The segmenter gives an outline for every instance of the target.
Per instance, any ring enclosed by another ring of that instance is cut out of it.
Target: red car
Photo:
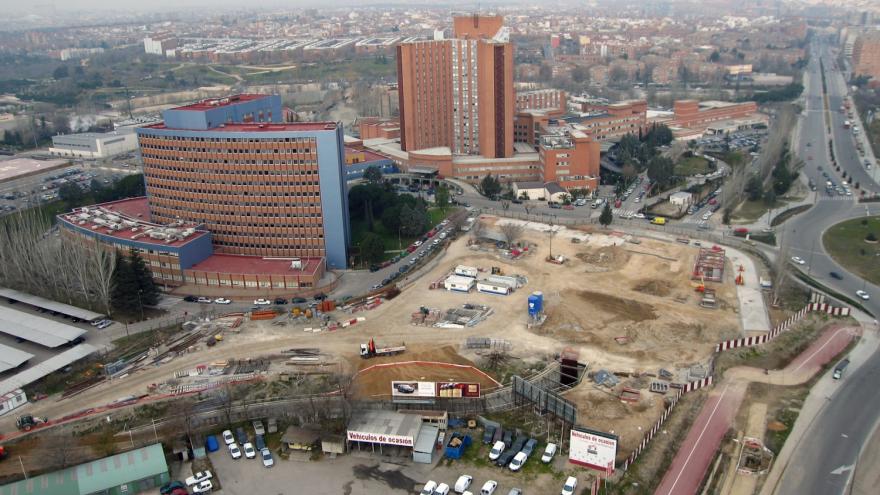
[[[416,246],[411,245],[405,250],[409,253],[413,253],[417,248]]]
[[[576,208],[573,205],[569,204],[563,206],[563,209],[568,210],[573,210]]]
[[[437,232],[433,229],[432,229],[425,235],[429,238],[433,237],[436,233]]]

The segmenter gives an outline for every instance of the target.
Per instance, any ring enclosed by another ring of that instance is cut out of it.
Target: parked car
[[[199,483],[192,487],[193,494],[198,493],[207,493],[211,491],[213,487],[210,480],[206,480]]]
[[[833,271],[828,274],[833,278],[837,280],[841,280],[844,278],[838,273]]]
[[[424,486],[420,493],[420,495],[433,495],[434,491],[437,487],[437,483],[433,480],[429,480]]]
[[[488,444],[491,442],[495,432],[496,428],[494,425],[489,425],[485,427],[484,435],[482,440],[484,444]]]
[[[261,436],[265,434],[265,430],[261,420],[254,420],[252,423],[255,433],[255,435]]]
[[[235,431],[235,435],[238,442],[238,443],[243,444],[249,442],[248,437],[243,427],[237,427]]]
[[[521,451],[526,454],[527,457],[531,455],[534,449],[537,445],[537,440],[533,438],[531,438],[526,442]]]
[[[199,297],[197,300],[198,303],[210,303],[212,302],[210,298],[204,297]]]
[[[243,446],[244,454],[246,458],[251,459],[256,457],[256,452],[253,446],[250,442],[247,442],[243,444]]]
[[[305,298],[299,297],[295,297],[291,299],[291,302],[295,304],[301,304],[307,302]]]
[[[544,463],[550,463],[552,460],[557,450],[557,445],[554,443],[548,443],[542,456],[540,460]]]
[[[224,430],[222,433],[223,438],[226,445],[229,445],[235,443],[235,439],[231,431],[229,430]]]
[[[185,482],[187,486],[195,485],[205,480],[208,480],[213,478],[211,471],[207,470],[205,471],[198,472],[191,476],[186,478]]]
[[[287,299],[281,297],[277,297],[274,301],[274,304],[279,305],[285,305],[288,303]]]
[[[104,320],[96,326],[96,328],[101,329],[107,328],[113,324],[113,321],[109,320]]]
[[[507,495],[522,495],[523,493],[521,489],[517,488],[511,488]]]
[[[869,300],[870,296],[866,291],[862,290],[857,290],[856,293],[857,296],[864,300]]]
[[[160,488],[160,495],[172,495],[176,491],[183,490],[183,493],[188,493],[186,490],[186,485],[179,481],[174,481],[167,483]]]
[[[262,451],[263,449],[267,448],[263,435],[259,434],[255,436],[254,443],[255,447],[258,451]]]
[[[497,488],[498,483],[494,480],[490,480],[485,482],[480,491],[480,495],[493,495],[493,494]]]
[[[326,294],[322,293],[318,293],[314,295],[313,298],[316,301],[321,301],[327,299],[328,296]]]
[[[504,441],[497,441],[493,446],[489,454],[489,459],[495,462],[503,452],[505,450],[506,446]]]
[[[263,298],[259,298],[259,299],[254,300],[253,304],[256,305],[260,306],[264,305],[268,305],[273,304],[268,300]]]
[[[791,261],[799,265],[803,265],[805,264],[805,260],[802,259],[802,258],[795,256],[791,258]]]
[[[239,459],[243,456],[237,444],[236,443],[232,443],[228,445],[228,449],[230,454],[233,459]]]
[[[262,462],[265,468],[271,468],[274,464],[274,459],[269,449],[268,448],[264,448],[260,450]]]
[[[456,482],[454,486],[454,491],[457,493],[464,493],[469,487],[473,481],[473,477],[468,475],[461,475]]]
[[[231,300],[221,297],[214,300],[214,303],[219,304],[226,305],[231,304]]]
[[[577,477],[569,476],[566,481],[561,491],[561,495],[574,495],[577,487]]]
[[[521,469],[527,460],[528,456],[525,452],[521,451],[515,455],[508,466],[510,470],[515,472]]]
[[[199,299],[195,296],[191,295],[187,295],[182,299],[186,302],[197,302],[198,300]]]
[[[444,483],[440,483],[434,491],[434,495],[447,495],[449,494],[450,488],[448,485]]]

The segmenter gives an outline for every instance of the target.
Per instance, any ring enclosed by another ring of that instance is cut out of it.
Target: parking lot
[[[506,495],[512,487],[522,488],[524,494],[556,493],[561,487],[565,477],[543,470],[539,473],[512,473],[507,469],[478,463],[446,462],[437,454],[433,465],[417,464],[407,460],[400,464],[368,454],[349,454],[330,459],[307,462],[285,460],[276,455],[276,466],[265,469],[258,458],[233,460],[223,445],[219,450],[208,455],[223,489],[217,493],[239,495],[308,493],[309,495],[408,494],[417,493],[429,479],[452,486],[460,475],[467,474],[474,477],[470,490],[476,494],[485,481],[492,479],[498,482],[497,495]],[[578,472],[581,485],[586,484],[586,475],[557,456],[555,464],[566,471]],[[187,464],[177,476],[182,479],[193,474]],[[487,456],[488,449],[481,444],[471,446]],[[525,485],[546,487],[540,491],[525,489]],[[529,463],[539,463],[538,458],[532,458]]]

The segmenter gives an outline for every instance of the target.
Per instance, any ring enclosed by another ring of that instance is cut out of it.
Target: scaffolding
[[[724,249],[715,246],[712,248],[700,248],[695,260],[691,278],[697,280],[715,282],[723,282],[724,267],[726,258]]]

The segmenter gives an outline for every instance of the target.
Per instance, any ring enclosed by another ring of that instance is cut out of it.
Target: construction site
[[[661,415],[676,387],[705,375],[705,366],[718,341],[743,336],[733,268],[718,248],[642,238],[611,231],[569,229],[521,222],[521,242],[529,246],[529,255],[512,257],[509,249],[461,235],[432,265],[397,288],[340,303],[327,300],[307,310],[262,310],[189,323],[175,337],[125,361],[113,363],[111,379],[90,383],[74,396],[57,402],[32,404],[30,413],[43,415],[50,410],[54,418],[72,417],[97,404],[134,404],[160,396],[208,392],[232,384],[289,382],[292,376],[319,384],[320,377],[350,377],[353,398],[397,403],[421,382],[453,387],[470,383],[481,397],[495,393],[499,402],[513,375],[528,377],[557,364],[565,348],[577,356],[577,378],[554,389],[579,409],[578,423],[619,435],[618,459],[623,459]],[[709,252],[713,269],[695,278],[695,267]],[[513,220],[484,217],[479,219],[489,231]],[[700,304],[709,290],[717,302],[711,309]],[[467,290],[445,284],[452,277],[467,286]],[[476,290],[476,283],[491,283],[497,290]],[[488,407],[485,401],[472,410]]]

